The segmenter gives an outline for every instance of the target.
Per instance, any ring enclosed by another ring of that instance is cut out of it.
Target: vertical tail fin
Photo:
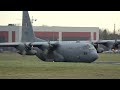
[[[33,29],[30,18],[28,12],[29,11],[23,11],[22,24],[22,35],[21,42],[34,42],[35,41],[35,37]]]

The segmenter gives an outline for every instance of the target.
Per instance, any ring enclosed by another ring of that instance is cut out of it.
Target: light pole
[[[120,29],[118,29],[118,40],[120,37]]]
[[[37,21],[37,19],[34,19],[32,15],[31,23],[33,24],[34,21]]]

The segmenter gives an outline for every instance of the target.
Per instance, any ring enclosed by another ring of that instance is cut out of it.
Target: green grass
[[[26,56],[24,57],[18,54],[14,53],[0,53],[0,79],[120,79],[120,65],[103,64],[87,63],[81,63],[63,62],[45,62],[41,61],[35,56]],[[120,61],[120,54],[100,54],[100,56],[98,60],[94,62],[101,61]]]
[[[111,62],[120,62],[120,54],[105,54],[101,53],[100,55],[99,53],[99,59],[96,60],[96,62],[100,61]]]

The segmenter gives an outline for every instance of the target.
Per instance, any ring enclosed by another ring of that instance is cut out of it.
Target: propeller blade
[[[26,50],[22,51],[22,53],[21,53],[23,57],[26,55],[26,51],[24,51]]]

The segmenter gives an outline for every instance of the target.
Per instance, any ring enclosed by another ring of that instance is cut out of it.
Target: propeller
[[[22,51],[22,55],[25,56],[29,51],[33,49],[33,47],[32,43],[26,44],[25,42],[24,44],[25,50]]]
[[[101,53],[105,50],[102,48],[100,48],[98,44],[90,43],[93,44],[95,48],[97,51],[97,53]]]
[[[20,51],[18,53],[24,56],[27,55],[34,55],[38,52],[35,50],[33,50],[33,44],[31,43],[26,44],[28,43],[26,43],[22,43],[24,44],[21,44],[16,48]]]
[[[48,43],[48,45],[46,46],[41,46],[40,49],[42,49],[43,53],[46,55],[53,53],[54,49],[55,51],[56,49],[59,45],[59,43],[57,43],[51,44],[49,40]]]
[[[48,42],[48,47],[46,48],[44,48],[44,54],[48,55],[46,54],[50,53],[52,45],[51,44],[49,40]]]
[[[25,56],[27,52],[24,50],[21,52],[21,55],[24,57]]]
[[[112,49],[118,49],[119,42],[118,44],[117,39],[115,39],[115,43],[113,45]]]
[[[24,46],[25,44],[25,49],[28,50],[32,50],[33,48],[33,44],[32,43],[26,44],[25,42]]]
[[[49,40],[48,42],[49,48],[53,47],[50,42]]]

